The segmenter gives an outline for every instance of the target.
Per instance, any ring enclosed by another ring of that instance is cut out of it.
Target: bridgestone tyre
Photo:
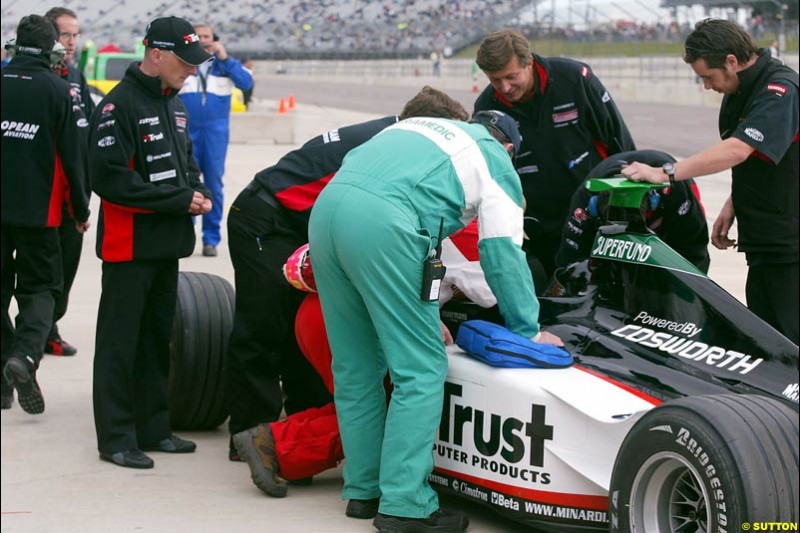
[[[169,380],[169,397],[171,424],[174,429],[195,430],[215,429],[228,417],[224,389],[224,375],[223,371],[229,337],[232,329],[234,308],[234,289],[227,281],[218,276],[205,273],[180,272],[178,283],[178,297],[171,341],[171,364]]]
[[[636,423],[623,442],[615,462],[609,496],[610,531],[617,532],[656,533],[741,531],[744,522],[797,522],[798,515],[798,412],[785,404],[770,398],[748,395],[713,395],[682,398],[669,402],[652,410]]]

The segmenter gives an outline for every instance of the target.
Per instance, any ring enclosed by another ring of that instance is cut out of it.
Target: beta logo
[[[143,137],[143,142],[145,143],[157,141],[164,139],[164,136],[163,132],[158,132],[160,133],[146,134]]]
[[[745,134],[752,139],[758,142],[762,142],[764,139],[764,134],[755,128],[749,127],[744,130]]]
[[[112,103],[108,103],[102,108],[101,113],[105,115],[110,113],[115,109],[115,105]]]

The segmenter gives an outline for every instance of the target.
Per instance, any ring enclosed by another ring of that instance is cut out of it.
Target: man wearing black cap
[[[147,27],[144,43],[146,47],[143,63],[132,64],[119,84],[100,103],[92,119],[89,147],[91,184],[101,200],[96,254],[103,260],[102,292],[98,314],[94,368],[94,412],[100,458],[124,467],[153,468],[154,462],[142,452],[193,453],[196,445],[171,434],[166,389],[169,364],[169,343],[177,296],[178,259],[190,255],[196,242],[191,216],[211,211],[210,194],[200,181],[187,128],[187,112],[177,95],[186,78],[196,72],[196,66],[212,58],[202,48],[191,24],[175,16],[156,19]]]

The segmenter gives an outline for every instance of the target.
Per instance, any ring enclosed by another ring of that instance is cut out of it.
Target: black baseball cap
[[[156,48],[173,52],[183,61],[190,65],[197,66],[213,58],[211,54],[207,53],[201,46],[193,25],[186,20],[175,16],[156,18],[147,26],[143,43],[147,48]]]
[[[516,154],[519,154],[522,139],[517,122],[510,116],[500,111],[494,110],[486,110],[475,113],[469,122],[483,124],[489,127],[494,127],[501,131],[513,146]]]

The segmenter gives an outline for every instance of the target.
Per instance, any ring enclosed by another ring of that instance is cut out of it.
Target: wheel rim
[[[630,498],[631,530],[639,533],[707,533],[710,519],[709,497],[698,471],[683,457],[675,453],[666,451],[655,454],[642,464],[633,481]]]

